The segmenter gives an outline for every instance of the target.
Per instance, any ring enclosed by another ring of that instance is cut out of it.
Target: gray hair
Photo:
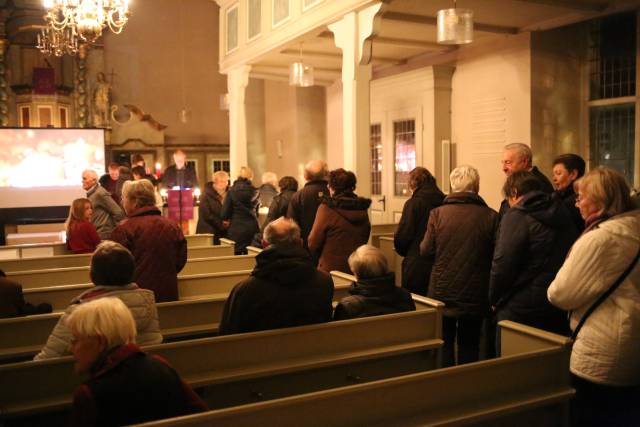
[[[450,175],[451,188],[452,192],[468,192],[479,193],[479,180],[480,180],[478,171],[474,167],[467,165],[461,165],[453,170]]]
[[[98,178],[98,172],[93,169],[86,169],[83,171],[83,175],[86,174],[87,176],[91,176],[93,178],[97,180]]]
[[[380,249],[371,245],[362,245],[355,250],[348,258],[348,265],[355,276],[359,279],[363,279],[379,277],[389,273],[388,264],[386,258]]]
[[[526,160],[529,165],[533,164],[532,163],[532,152],[531,148],[527,145],[522,143],[512,143],[504,146],[504,151],[512,151],[516,152],[519,158]]]
[[[274,186],[274,187],[278,187],[278,180],[277,175],[273,172],[264,172],[262,175],[262,183],[268,183]]]
[[[149,206],[155,206],[156,202],[155,194],[155,190],[152,183],[147,179],[143,179],[136,181],[126,181],[123,186],[122,191],[122,198],[130,201],[138,208]]]
[[[229,181],[230,179],[229,175],[226,171],[221,170],[214,172],[212,175],[213,181],[222,180]]]
[[[293,220],[285,217],[281,217],[268,224],[265,228],[263,237],[266,242],[272,245],[287,244],[296,244],[300,241],[301,235],[300,226]]]
[[[103,336],[106,340],[108,349],[116,346],[135,342],[136,334],[136,326],[132,315],[128,307],[119,299],[115,297],[105,297],[96,299],[86,303],[79,304],[66,320],[66,326],[71,330],[73,334],[82,337]]]
[[[327,178],[328,172],[328,167],[326,162],[322,160],[311,160],[305,165],[304,174],[306,181],[323,180]]]

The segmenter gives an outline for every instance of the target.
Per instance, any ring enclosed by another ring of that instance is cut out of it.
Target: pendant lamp
[[[439,10],[437,14],[437,42],[441,44],[452,45],[470,44],[473,40],[473,11],[470,9],[457,8],[454,0],[454,8]]]
[[[314,70],[312,66],[307,64],[304,64],[302,58],[302,44],[300,50],[300,60],[291,64],[289,70],[289,82],[290,86],[305,87],[314,86]]]

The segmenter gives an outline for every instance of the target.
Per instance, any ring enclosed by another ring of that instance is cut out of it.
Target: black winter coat
[[[270,207],[272,201],[274,197],[278,194],[278,190],[271,184],[265,183],[258,188],[258,192],[259,196],[258,196],[260,207]]]
[[[561,202],[549,195],[539,191],[535,191],[525,195],[520,202],[507,211],[501,222],[493,258],[490,281],[490,303],[497,308],[498,320],[512,320],[555,332],[565,332],[566,316],[549,303],[547,297],[547,289],[562,265],[569,250],[579,234],[566,208]]]
[[[231,292],[225,304],[219,331],[222,335],[297,326],[330,321],[332,312],[333,282],[329,275],[315,268],[306,250],[298,246],[290,245],[271,245],[256,256],[256,265],[250,277],[236,285]]]
[[[198,222],[197,224],[196,233],[200,234],[207,233],[214,234],[214,243],[219,244],[219,239],[226,236],[226,232],[221,215],[223,198],[213,187],[213,182],[206,182],[204,192],[200,200]]]
[[[445,303],[445,314],[449,316],[483,316],[489,312],[488,296],[489,278],[499,220],[497,212],[487,206],[483,199],[475,193],[461,192],[453,193],[446,197],[442,206],[431,211],[425,235],[420,247],[420,253],[428,259],[428,264],[433,266],[430,275],[428,296]]]
[[[571,184],[563,190],[556,191],[554,194],[557,198],[563,202],[570,214],[573,221],[577,228],[580,232],[584,231],[585,226],[585,222],[581,215],[579,210],[576,206],[576,202],[577,196],[573,188],[573,184]]]
[[[257,215],[258,201],[258,193],[256,188],[254,188],[250,180],[243,178],[238,178],[228,191],[223,203],[221,215],[223,220],[230,220],[230,224],[227,234],[229,239],[235,241],[235,254],[243,253],[251,242],[254,236],[259,230]]]
[[[264,226],[277,219],[281,217],[286,216],[289,204],[295,192],[291,190],[286,190],[273,197],[266,220]]]
[[[304,187],[293,195],[290,201],[286,216],[296,221],[301,230],[301,236],[303,240],[305,249],[308,245],[307,240],[313,226],[318,208],[322,200],[330,195],[327,185],[327,181],[324,180],[308,181]]]
[[[441,205],[445,196],[435,183],[427,183],[415,190],[411,198],[405,203],[400,221],[394,237],[394,244],[396,252],[400,255],[405,257],[402,263],[402,287],[414,293],[426,296],[429,273],[431,268],[425,259],[420,256],[419,245],[425,233],[429,216],[431,210]]]
[[[341,320],[379,315],[416,310],[415,304],[409,292],[404,289],[395,286],[395,278],[393,272],[381,277],[366,279],[361,279],[353,283],[349,290],[350,296],[343,298],[336,307],[334,314],[334,320]]]
[[[164,188],[171,189],[175,186],[180,186],[181,189],[198,187],[198,182],[195,169],[187,165],[184,167],[181,180],[177,169],[175,165],[172,165],[167,167],[161,179],[162,185]]]
[[[543,192],[547,194],[553,194],[554,190],[553,186],[547,177],[534,165],[531,171],[538,179],[542,184],[543,188]],[[499,216],[501,219],[508,210],[509,210],[509,206],[508,202],[505,198],[501,204],[499,211]]]

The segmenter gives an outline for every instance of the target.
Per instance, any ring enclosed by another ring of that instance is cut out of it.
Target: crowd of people
[[[611,420],[640,420],[639,410],[632,404],[640,395],[640,351],[635,343],[640,337],[640,215],[623,174],[602,166],[585,173],[585,160],[574,154],[559,155],[553,162],[553,184],[533,165],[530,147],[520,143],[504,147],[502,166],[505,178],[499,212],[490,208],[480,196],[480,175],[473,166],[462,165],[450,172],[450,194],[444,195],[430,171],[418,166],[408,174],[411,197],[406,201],[394,238],[396,252],[403,257],[401,287],[397,287],[384,255],[378,248],[368,245],[371,228],[368,211],[372,200],[356,196],[356,174],[341,168],[329,171],[324,161],[314,159],[304,166],[305,185],[299,189],[296,178],[265,175],[260,189],[253,185],[253,170],[243,166],[232,186],[227,172],[216,172],[205,186],[199,208],[198,232],[213,233],[215,242],[226,236],[235,242],[235,254],[243,254],[250,243],[262,247],[251,275],[233,288],[225,304],[218,333],[233,334],[415,310],[411,292],[443,301],[443,366],[468,363],[500,353],[499,320],[510,320],[574,338],[570,367],[577,393],[573,412],[576,425],[604,425]],[[157,417],[203,411],[204,405],[165,362],[144,353],[136,346],[162,342],[155,302],[178,300],[177,275],[186,263],[187,245],[179,224],[162,216],[156,205],[156,188],[140,169],[133,170],[137,180],[122,183],[119,203],[99,181],[96,172],[86,170],[81,178],[88,197],[73,202],[67,223],[70,247],[79,252],[93,252],[90,272],[95,287],[74,298],[36,359],[56,357],[72,352],[78,361],[77,368],[94,376],[77,391],[74,402],[78,421],[89,419],[105,406],[87,399],[108,399],[101,384],[123,382],[122,372],[112,368],[123,363],[126,371],[148,372],[161,390],[175,394],[177,403]],[[333,307],[333,284],[328,272],[336,270],[356,276],[347,296]],[[178,155],[174,176],[180,182],[194,181]],[[159,391],[140,404],[140,415],[146,412]],[[269,206],[266,222],[259,224],[259,208]],[[116,411],[113,418],[126,417],[126,411]],[[105,383],[100,371],[115,378]],[[151,419],[146,415],[131,420]]]

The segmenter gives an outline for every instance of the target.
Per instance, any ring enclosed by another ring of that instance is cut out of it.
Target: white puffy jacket
[[[591,382],[608,385],[628,386],[640,384],[640,261],[619,287],[590,315],[578,335],[571,354],[570,369],[572,373]],[[548,300],[559,308],[572,311],[570,322],[573,330],[586,311],[618,278],[629,267],[640,247],[640,210],[635,210],[615,217],[602,223],[593,230],[586,233],[575,243],[561,269],[548,289]]]
[[[80,304],[104,297],[118,297],[130,309],[136,324],[137,335],[136,343],[141,346],[161,343],[163,338],[160,329],[158,315],[153,291],[140,288],[134,283],[124,286],[97,286],[84,292],[74,299],[59,320],[49,337],[45,346],[33,360],[41,360],[69,355],[72,336],[71,332],[66,325],[66,320],[73,310]]]

